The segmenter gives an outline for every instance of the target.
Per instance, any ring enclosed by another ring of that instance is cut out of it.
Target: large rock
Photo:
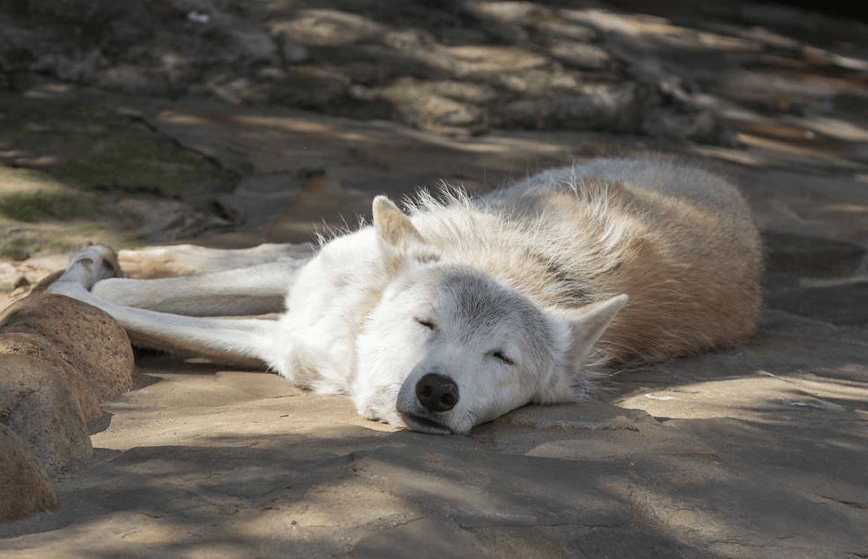
[[[858,244],[837,241],[823,238],[798,235],[775,231],[764,231],[762,240],[766,250],[766,263],[768,272],[790,272],[812,277],[837,276],[849,275],[855,273],[866,255],[866,249]]]
[[[86,421],[90,421],[102,417],[104,414],[92,385],[78,368],[65,358],[65,355],[44,338],[36,334],[13,333],[0,333],[0,359],[4,359],[6,355],[19,355],[34,358],[51,366],[68,385],[75,397]]]
[[[18,435],[39,465],[49,471],[57,471],[63,468],[69,460],[87,458],[92,454],[92,447],[85,421],[75,397],[52,364],[32,357],[17,355],[5,355],[0,361],[0,420],[9,429]]]
[[[47,472],[59,472],[72,460],[88,458],[93,453],[87,423],[104,416],[98,399],[116,396],[131,388],[134,363],[129,341],[124,330],[104,312],[67,297],[37,292],[14,303],[0,314],[0,520],[17,518],[55,505],[57,501],[48,483]]]
[[[770,294],[766,298],[767,307],[809,317],[822,321],[843,326],[868,326],[868,307],[864,304],[868,296],[868,282],[862,281],[853,281],[845,284],[815,287],[795,287],[788,289],[782,289]]]
[[[16,302],[0,314],[0,333],[34,334],[42,337],[62,353],[63,358],[77,368],[89,382],[97,397],[101,399],[119,396],[131,388],[134,359],[132,349],[126,332],[107,313],[81,302],[61,295],[38,293]]]
[[[34,460],[20,438],[5,425],[0,422],[0,521],[7,521],[22,517],[32,513],[51,508],[57,504],[57,500],[44,471]]]

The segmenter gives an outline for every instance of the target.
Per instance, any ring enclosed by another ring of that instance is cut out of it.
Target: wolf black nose
[[[442,412],[450,410],[455,407],[459,400],[459,394],[457,385],[451,378],[435,373],[430,373],[423,376],[418,382],[416,386],[416,395],[420,403],[430,412]]]

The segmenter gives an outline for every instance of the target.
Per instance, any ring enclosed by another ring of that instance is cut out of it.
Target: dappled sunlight
[[[645,40],[656,46],[686,51],[696,50],[745,52],[754,52],[761,51],[765,45],[760,40],[756,40],[706,31],[702,31],[695,28],[680,26],[663,17],[632,13],[620,13],[593,8],[582,10],[565,10],[565,19],[587,23],[606,31],[637,39]]]
[[[2,94],[2,106],[16,106],[14,111],[0,111],[0,227],[3,236],[0,258],[21,261],[48,254],[66,253],[88,241],[98,241],[122,248],[138,245],[161,236],[152,234],[156,228],[194,225],[194,211],[187,214],[170,200],[157,199],[177,197],[181,190],[194,191],[197,185],[212,189],[223,180],[219,171],[165,137],[154,134],[117,107],[109,107],[92,98],[82,99],[73,87],[46,85],[31,89],[28,95],[16,97],[8,92]],[[34,283],[56,268],[42,268],[33,260],[34,266],[18,265],[20,269],[0,272],[0,285],[4,291],[21,282]],[[172,222],[172,213],[183,219]]]
[[[35,282],[48,273],[65,265],[66,255],[73,249],[96,237],[119,247],[135,244],[136,234],[120,229],[98,206],[93,197],[42,171],[3,165],[3,158],[12,152],[0,153],[0,274],[0,295],[10,292],[17,286]],[[49,257],[45,262],[28,262],[32,257],[62,253],[60,258]],[[21,263],[12,266],[6,260]],[[0,309],[6,306],[0,297]]]
[[[116,450],[127,450],[140,444],[155,445],[187,444],[192,445],[245,446],[245,440],[266,430],[284,445],[317,436],[339,436],[350,432],[362,437],[373,437],[396,431],[393,427],[360,419],[348,398],[337,395],[315,395],[297,388],[283,378],[271,373],[225,370],[210,364],[183,364],[162,358],[147,367],[139,367],[135,375],[160,379],[104,405],[112,416],[111,427],[93,436],[93,445]],[[317,419],[300,421],[298,417],[307,415],[312,409],[320,412]]]
[[[302,0],[212,2],[132,2],[121,11],[99,1],[86,18],[76,3],[30,2],[39,13],[3,12],[0,47],[0,291],[43,278],[73,246],[92,240],[124,247],[185,241],[220,247],[308,241],[314,231],[339,230],[369,212],[376,193],[402,199],[419,187],[436,190],[442,181],[481,194],[540,170],[605,156],[657,152],[690,159],[739,183],[766,238],[770,267],[765,311],[757,335],[745,346],[623,371],[604,379],[594,401],[519,408],[460,437],[424,435],[365,420],[346,396],[311,395],[274,374],[164,356],[139,358],[136,389],[105,404],[92,460],[71,463],[52,478],[61,507],[0,526],[0,554],[5,558],[328,557],[678,557],[865,556],[868,501],[868,351],[864,305],[868,199],[865,26],[860,22],[767,3],[559,2],[339,0],[326,7]]]
[[[793,376],[757,371],[748,376],[695,383],[680,383],[662,390],[655,390],[619,399],[618,404],[628,408],[642,409],[654,416],[671,419],[685,418],[702,419],[727,417],[751,421],[775,423],[793,421],[793,415],[801,412],[800,419],[809,419],[811,410],[822,410],[828,413],[838,414],[843,411],[842,406],[868,408],[868,370],[860,373],[866,380],[844,380],[800,373],[796,372]]]
[[[718,551],[722,557],[739,556],[749,542],[761,548],[767,546],[770,552],[784,539],[795,548],[809,548],[817,544],[825,550],[844,554],[851,549],[841,541],[851,538],[861,530],[858,520],[833,508],[814,503],[795,492],[774,483],[755,483],[745,480],[737,480],[724,471],[715,477],[713,468],[702,464],[702,472],[686,482],[673,481],[691,475],[683,470],[664,469],[669,464],[637,465],[637,471],[650,470],[645,472],[659,484],[634,486],[639,502],[654,503],[657,515],[650,521],[659,529],[670,530],[677,527],[681,533],[688,534],[686,542],[711,541],[710,551]],[[812,508],[811,518],[794,526],[789,512],[807,507]],[[751,511],[743,515],[734,511]]]

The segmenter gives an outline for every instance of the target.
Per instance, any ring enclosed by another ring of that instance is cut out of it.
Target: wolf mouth
[[[407,413],[402,413],[401,415],[403,420],[412,430],[430,434],[450,434],[452,433],[451,429],[436,421],[429,418]]]

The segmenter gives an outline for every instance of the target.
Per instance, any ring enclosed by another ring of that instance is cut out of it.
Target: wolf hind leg
[[[309,260],[305,258],[272,262],[244,268],[186,276],[144,280],[121,278],[110,278],[97,282],[90,291],[101,299],[132,307],[190,316],[234,316],[263,314],[284,311],[286,295],[298,271]]]
[[[184,316],[130,307],[97,297],[90,290],[97,282],[117,273],[112,268],[111,258],[114,251],[103,246],[88,246],[74,254],[66,271],[47,288],[47,292],[71,297],[105,311],[127,330],[134,343],[145,346],[177,353],[190,354],[213,359],[223,362],[244,364],[259,363],[274,364],[274,341],[277,337],[278,321],[257,319],[205,318]]]
[[[200,274],[251,267],[273,262],[308,260],[315,252],[315,247],[311,243],[297,244],[285,244],[265,243],[255,247],[230,249],[211,248],[188,244],[144,247],[119,251],[118,258],[121,265],[132,276],[144,279],[150,279]]]

